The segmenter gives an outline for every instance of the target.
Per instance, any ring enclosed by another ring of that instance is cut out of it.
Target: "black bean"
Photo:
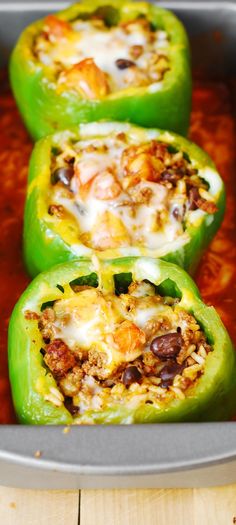
[[[78,414],[79,412],[79,407],[73,405],[72,399],[69,397],[65,397],[64,403],[65,407],[70,413],[73,416]]]
[[[44,340],[45,344],[49,344],[51,340],[50,339],[49,337],[43,337],[43,342]]]
[[[40,352],[43,357],[46,353],[45,349],[43,348],[42,349],[41,347]]]
[[[161,178],[160,176],[161,181],[166,182],[170,182],[174,185],[172,186],[176,186],[177,183],[179,179],[180,179],[186,175],[186,172],[184,168],[171,168],[164,170],[161,174]]]
[[[160,177],[161,181],[166,182],[170,182],[174,185],[176,185],[178,178],[178,177],[174,171],[170,169],[171,170],[165,170],[162,172]]]
[[[180,177],[178,175],[174,170],[168,169],[170,170],[165,170],[161,173],[161,177],[160,178],[162,182],[169,182],[175,187]]]
[[[62,168],[57,168],[51,175],[51,184],[54,185],[60,182],[64,185],[68,187],[70,186],[70,183],[72,178],[74,174],[74,170],[73,167],[60,167]]]
[[[175,207],[172,212],[172,214],[176,220],[181,220],[181,213],[179,208],[177,207]]]
[[[198,209],[198,207],[197,202],[200,197],[198,188],[194,187],[191,187],[188,194],[189,198],[189,210],[194,210]]]
[[[139,382],[142,376],[140,372],[136,366],[132,365],[133,366],[128,366],[125,370],[122,375],[122,381],[123,383],[126,387],[130,385],[135,382]]]
[[[186,210],[186,206],[185,204],[181,207],[175,206],[172,211],[172,214],[175,219],[180,222],[182,222],[183,221]]]
[[[166,334],[165,335],[157,337],[153,340],[150,346],[150,350],[152,351],[155,356],[161,359],[167,359],[171,358],[176,357],[181,349],[182,343],[183,345],[183,340],[181,334],[177,332]]]
[[[175,362],[176,361],[171,361],[171,362],[164,366],[161,371],[159,375],[161,379],[161,383],[160,386],[164,388],[166,388],[171,385],[172,385],[174,379],[177,374],[181,374],[184,368],[184,365],[180,365]]]
[[[124,59],[120,58],[122,59],[117,59],[115,63],[118,68],[118,69],[123,70],[128,68],[133,67],[135,66],[135,62],[132,61],[128,59]]]
[[[75,162],[75,157],[71,157],[68,161],[67,159],[67,163],[72,166],[73,166],[73,165]]]

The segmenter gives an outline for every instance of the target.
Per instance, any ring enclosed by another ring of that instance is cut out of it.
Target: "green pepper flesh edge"
[[[90,257],[94,252],[101,258],[111,258],[125,256],[143,256],[160,257],[167,261],[175,263],[187,270],[190,274],[194,274],[204,251],[211,241],[219,228],[224,216],[225,206],[225,190],[223,182],[216,170],[215,165],[207,154],[196,145],[184,138],[172,133],[156,129],[149,130],[122,123],[95,123],[82,125],[69,132],[63,132],[43,138],[35,145],[30,162],[27,197],[25,209],[24,224],[24,257],[28,272],[32,276],[57,264],[83,257]],[[84,246],[78,239],[76,253],[69,243],[64,240],[60,234],[53,229],[53,224],[48,219],[48,210],[46,204],[47,196],[50,191],[50,174],[51,150],[65,133],[78,139],[86,137],[87,131],[91,126],[95,126],[103,135],[124,130],[128,134],[140,132],[143,142],[149,141],[154,138],[175,147],[179,150],[185,152],[200,168],[212,170],[213,181],[218,187],[216,199],[217,212],[212,215],[205,213],[194,223],[188,223],[186,229],[189,239],[186,243],[177,250],[173,249],[161,256],[160,251],[133,245],[126,248],[119,248],[102,251],[95,251]]]
[[[20,111],[27,128],[35,140],[58,130],[69,128],[82,122],[105,120],[129,121],[145,127],[157,127],[170,130],[185,135],[188,129],[190,116],[192,87],[190,63],[190,55],[188,39],[182,23],[169,11],[145,2],[124,2],[120,0],[109,0],[108,5],[118,9],[122,20],[126,20],[139,15],[146,15],[151,22],[167,32],[171,39],[170,52],[170,60],[171,70],[167,71],[162,82],[162,88],[154,93],[150,87],[129,88],[110,94],[99,100],[88,100],[71,90],[59,94],[55,88],[50,69],[39,62],[32,52],[32,46],[35,38],[43,26],[43,20],[37,21],[24,30],[20,37],[12,54],[10,62],[10,76],[12,88]],[[99,7],[104,6],[104,2],[97,0],[90,2],[85,0],[57,14],[59,19],[69,21],[87,12],[92,13]]]
[[[96,423],[111,424],[172,422],[185,421],[211,421],[228,420],[236,411],[236,355],[231,341],[227,332],[214,308],[204,305],[195,284],[187,273],[177,266],[163,261],[144,257],[136,258],[128,257],[107,261],[97,260],[95,265],[91,260],[80,260],[55,267],[35,278],[23,294],[15,307],[11,317],[9,328],[9,363],[10,377],[13,399],[18,417],[22,423],[39,424],[73,424],[73,418],[64,406],[57,407],[45,401],[44,395],[50,387],[56,387],[56,383],[51,373],[46,372],[40,352],[42,339],[35,321],[25,319],[23,312],[28,309],[35,311],[44,302],[61,298],[61,291],[56,287],[59,282],[64,288],[68,283],[81,276],[97,273],[101,289],[105,291],[114,291],[114,275],[131,272],[134,281],[148,280],[157,286],[161,284],[165,293],[165,282],[172,282],[180,291],[183,296],[179,305],[196,318],[213,348],[206,361],[204,372],[191,389],[184,400],[176,399],[162,409],[147,404],[131,410],[124,406],[116,405],[104,411],[90,411],[87,415]],[[166,291],[170,291],[169,285]]]

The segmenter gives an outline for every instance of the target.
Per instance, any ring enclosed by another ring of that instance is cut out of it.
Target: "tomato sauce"
[[[234,302],[236,298],[236,268],[235,264],[236,248],[236,186],[234,182],[236,173],[235,164],[235,139],[234,120],[232,114],[230,91],[225,84],[198,83],[194,84],[193,103],[190,137],[210,154],[217,166],[225,182],[228,191],[227,204],[227,211],[223,225],[204,257],[198,270],[196,278],[204,300],[209,304],[213,304],[217,309],[229,331],[231,336],[236,344],[236,316],[234,308]],[[0,222],[1,226],[0,245],[0,398],[1,405],[0,416],[0,424],[7,424],[16,422],[11,400],[7,363],[7,328],[10,315],[15,303],[30,280],[25,271],[22,258],[22,235],[23,213],[29,157],[32,150],[32,143],[23,125],[8,85],[7,77],[4,72],[0,72],[0,164],[1,180],[0,203]]]

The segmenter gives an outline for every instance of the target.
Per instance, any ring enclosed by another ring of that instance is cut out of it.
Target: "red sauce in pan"
[[[225,181],[228,192],[227,213],[222,227],[203,259],[197,274],[197,282],[200,287],[203,298],[209,304],[213,304],[219,312],[233,339],[236,344],[236,323],[234,302],[236,298],[236,266],[234,262],[236,253],[236,213],[236,186],[234,182],[236,174],[235,165],[235,139],[234,124],[230,99],[230,93],[226,85],[220,84],[197,83],[194,87],[192,120],[190,137],[208,152],[212,157]],[[8,86],[6,76],[3,71],[0,75],[0,171],[1,175],[0,202],[0,223],[1,227],[0,244],[0,400],[1,407],[0,414],[0,424],[15,423],[15,418],[11,400],[7,364],[7,328],[9,317],[15,303],[30,280],[25,271],[22,260],[22,227],[25,192],[29,157],[32,149],[32,144],[22,123]]]

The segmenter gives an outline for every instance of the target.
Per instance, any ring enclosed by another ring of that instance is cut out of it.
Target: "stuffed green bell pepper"
[[[95,252],[101,258],[111,258],[130,255],[160,257],[178,264],[193,273],[204,249],[214,236],[221,222],[224,211],[224,185],[209,157],[195,145],[173,133],[135,127],[127,123],[87,123],[72,131],[64,131],[42,139],[36,145],[31,159],[24,225],[24,252],[27,269],[32,276],[54,265],[80,257],[89,257]]]
[[[191,77],[188,40],[181,22],[171,13],[155,5],[144,2],[133,2],[110,0],[105,4],[100,0],[89,1],[85,0],[55,15],[51,15],[29,26],[22,34],[11,57],[10,70],[11,83],[16,100],[26,125],[33,138],[37,139],[60,129],[65,129],[83,122],[107,120],[130,121],[146,127],[158,127],[185,134],[188,128],[191,102]]]
[[[94,256],[92,260],[76,261],[55,267],[35,278],[24,293],[15,307],[10,321],[9,334],[9,365],[12,393],[17,415],[22,423],[39,424],[152,423],[157,422],[223,420],[233,415],[236,408],[236,355],[227,332],[214,308],[204,305],[195,284],[184,270],[173,264],[149,258],[123,258],[104,262]]]

